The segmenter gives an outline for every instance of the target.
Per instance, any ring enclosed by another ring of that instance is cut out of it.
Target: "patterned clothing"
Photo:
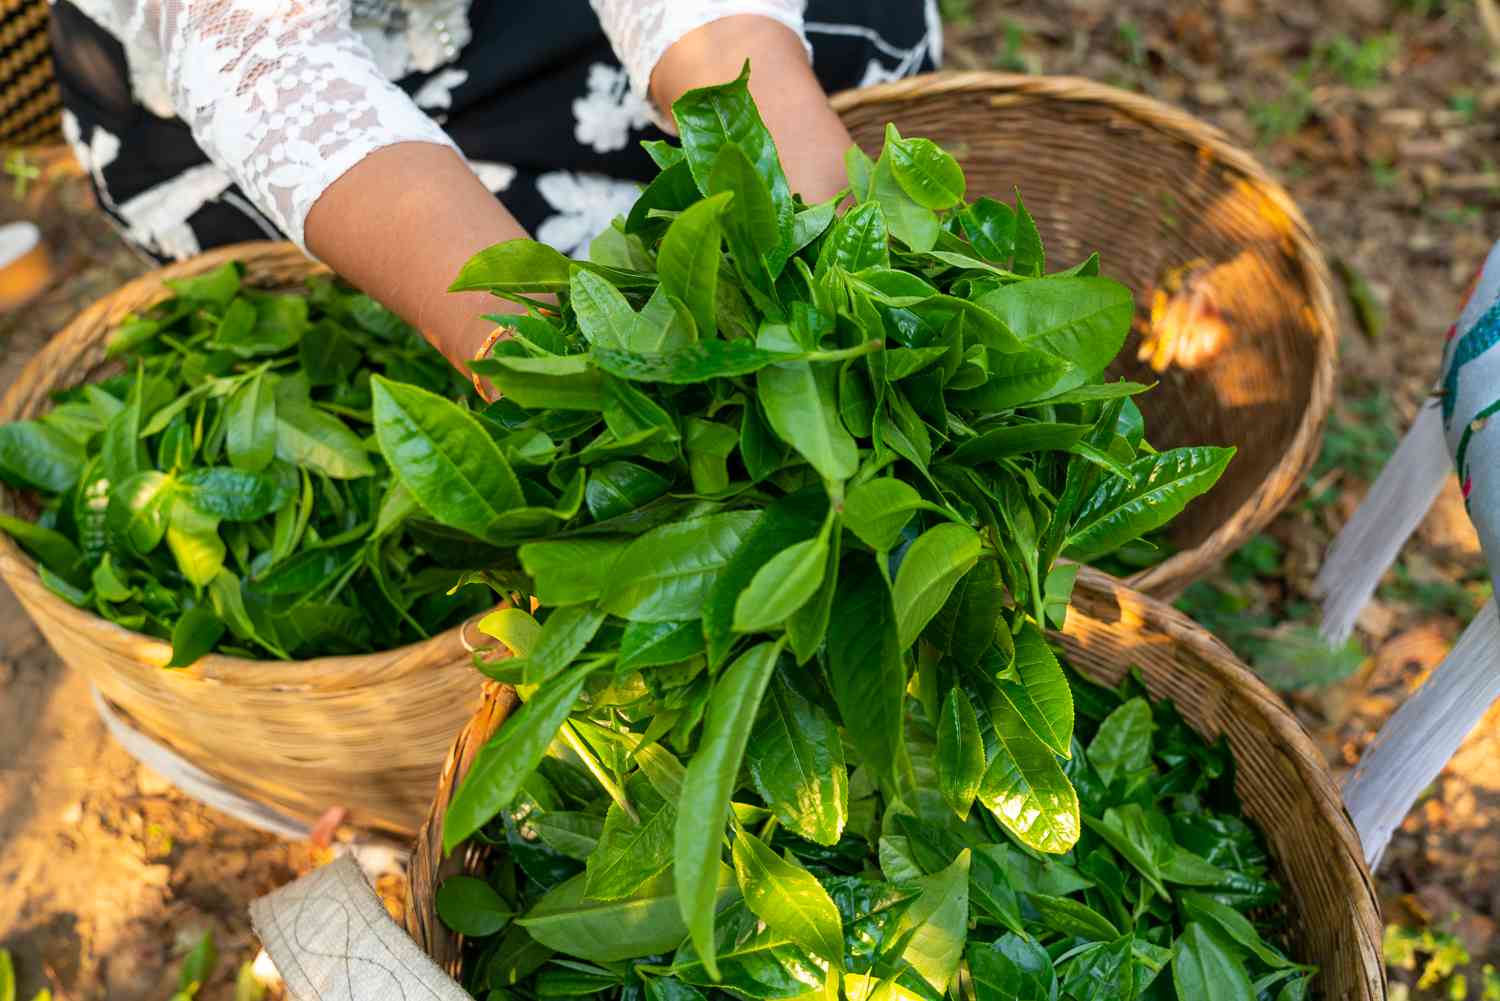
[[[1492,419],[1500,409],[1500,291],[1500,243],[1495,244],[1457,322],[1448,330],[1440,389],[1444,433],[1454,459],[1468,510],[1489,560],[1500,560],[1500,423]]]
[[[803,32],[818,78],[829,92],[933,70],[942,56],[936,0],[898,0],[877,4],[845,0],[576,0],[532,4],[428,0],[56,0],[52,28],[56,68],[66,107],[63,131],[91,178],[100,203],[129,242],[160,263],[246,239],[287,238],[301,244],[304,217],[323,190],[364,156],[396,141],[427,141],[453,145],[466,157],[480,179],[536,238],[578,257],[614,216],[626,210],[656,169],[638,141],[664,137],[659,116],[642,94],[652,69],[667,45],[693,28],[730,13],[762,13]]]

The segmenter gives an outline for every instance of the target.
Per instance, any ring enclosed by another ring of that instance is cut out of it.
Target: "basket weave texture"
[[[1320,753],[1280,700],[1212,635],[1167,605],[1132,590],[1108,575],[1086,568],[1080,572],[1064,630],[1054,636],[1073,667],[1094,682],[1113,685],[1137,667],[1152,698],[1171,698],[1190,727],[1211,740],[1226,734],[1236,762],[1236,788],[1247,816],[1263,829],[1287,896],[1287,939],[1297,959],[1320,966],[1315,995],[1325,1001],[1384,1001],[1386,996],[1378,899],[1354,830]],[[447,759],[430,814],[412,849],[404,921],[408,933],[439,966],[457,976],[463,940],[440,923],[435,910],[435,889],[448,875],[481,872],[488,849],[469,843],[445,859],[442,854],[443,816],[473,757],[504,721],[517,700],[510,688],[486,683],[485,703],[459,734]]]
[[[1317,453],[1333,387],[1338,335],[1327,267],[1306,222],[1286,191],[1249,155],[1216,129],[1167,104],[1082,79],[978,72],[927,75],[843,93],[832,101],[859,144],[871,154],[878,152],[887,120],[905,135],[929,137],[954,153],[966,170],[969,200],[985,195],[1009,201],[1019,189],[1041,232],[1052,269],[1072,264],[1099,250],[1104,272],[1135,290],[1140,328],[1147,328],[1153,290],[1169,287],[1169,274],[1184,267],[1196,276],[1192,287],[1216,308],[1227,334],[1207,360],[1180,361],[1159,372],[1136,359],[1142,332],[1133,332],[1112,374],[1159,386],[1140,398],[1151,442],[1160,448],[1188,445],[1236,445],[1239,451],[1220,483],[1172,524],[1176,555],[1128,579],[1132,587],[1163,598],[1202,577],[1268,523],[1298,491]]]
[[[283,662],[209,655],[186,670],[164,670],[171,644],[125,629],[62,601],[43,585],[30,558],[0,532],[0,574],[63,661],[86,676],[131,723],[243,795],[312,822],[331,806],[347,807],[350,823],[409,836],[421,824],[450,739],[479,705],[480,681],[461,627],[405,648],[366,655]],[[268,290],[293,288],[321,269],[289,244],[267,242],[228,247],[143,276],[89,307],[34,358],[0,401],[0,423],[35,416],[47,409],[49,392],[86,380],[105,368],[106,339],[126,312],[141,310],[170,295],[162,280],[202,274],[235,259],[246,264],[245,283]],[[24,498],[0,488],[0,512],[16,513]]]

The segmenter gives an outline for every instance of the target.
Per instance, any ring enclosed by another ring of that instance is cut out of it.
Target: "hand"
[[[669,47],[657,64],[651,80],[651,98],[664,110],[689,89],[726,82],[737,77],[747,57],[751,62],[750,91],[775,142],[791,188],[811,204],[828,199],[848,185],[843,156],[854,141],[831,106],[810,65],[802,42],[794,32],[770,18],[751,15],[725,17],[694,30]]]

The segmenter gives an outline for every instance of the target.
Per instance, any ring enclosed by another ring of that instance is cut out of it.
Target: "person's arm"
[[[809,202],[823,201],[848,185],[843,156],[854,141],[832,108],[811,67],[804,44],[798,34],[781,21],[758,15],[736,15],[712,21],[687,33],[666,49],[651,76],[650,97],[659,108],[666,109],[689,89],[734,80],[746,59],[751,61],[750,91],[776,144],[791,187]]]
[[[453,149],[428,143],[410,142],[382,148],[368,155],[330,185],[306,216],[306,239],[309,250],[349,281],[369,293],[421,331],[457,367],[463,372],[494,327],[482,314],[521,311],[517,305],[482,292],[452,293],[445,291],[471,256],[494,244],[528,235]]]
[[[135,0],[129,5],[137,42],[160,50],[174,106],[204,151],[285,234],[360,288],[410,321],[463,371],[492,328],[479,314],[507,310],[507,304],[483,294],[450,295],[445,291],[465,261],[478,249],[526,234],[472,172],[441,128],[381,73],[350,24],[349,0],[310,0],[294,5],[267,4],[256,0],[196,0],[192,3]]]

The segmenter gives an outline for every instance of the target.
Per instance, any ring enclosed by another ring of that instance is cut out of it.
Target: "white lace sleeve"
[[[671,45],[696,28],[726,17],[738,15],[759,15],[778,21],[797,33],[807,47],[802,23],[807,0],[590,0],[617,56],[628,73],[632,88],[651,108],[658,125],[670,132],[676,133],[669,116],[663,116],[650,100],[649,87],[652,72],[663,54]]]
[[[304,247],[304,221],[313,204],[334,181],[371,152],[399,142],[416,141],[454,146],[442,129],[381,74],[368,49],[351,26],[351,0],[114,0],[119,25],[134,43],[160,52],[171,102],[202,148],[293,241]]]

